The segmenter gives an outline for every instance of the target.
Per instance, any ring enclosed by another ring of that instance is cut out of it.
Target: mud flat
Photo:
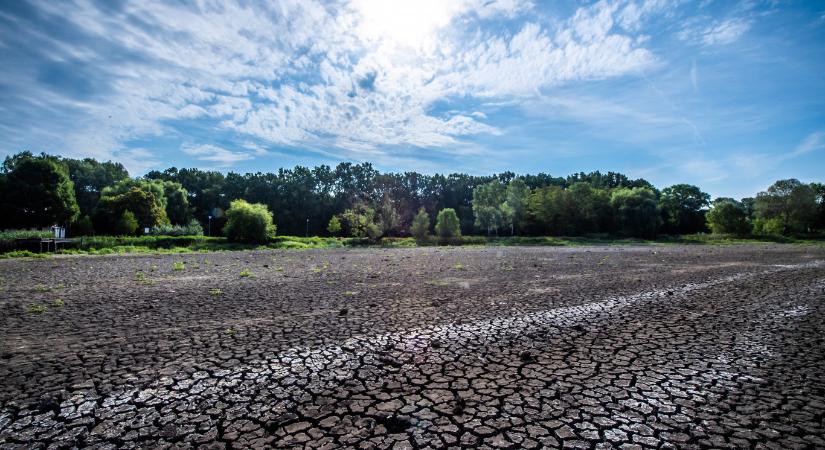
[[[152,256],[84,257],[0,261],[0,448],[541,448],[825,448],[825,252],[822,247],[757,245],[724,247],[696,246],[589,248],[441,248],[239,252]]]

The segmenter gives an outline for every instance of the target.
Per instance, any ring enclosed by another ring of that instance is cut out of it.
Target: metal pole
[[[309,218],[307,218],[306,221],[306,228],[305,237],[308,237]]]
[[[211,237],[211,223],[212,217],[210,214],[208,217],[208,236]]]

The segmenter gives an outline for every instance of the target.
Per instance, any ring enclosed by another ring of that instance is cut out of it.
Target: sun
[[[399,46],[417,49],[427,49],[435,43],[439,29],[448,25],[459,8],[456,3],[445,0],[419,0],[415,1],[393,0],[355,0],[353,4],[361,17],[358,31],[361,36],[369,40],[379,40]]]

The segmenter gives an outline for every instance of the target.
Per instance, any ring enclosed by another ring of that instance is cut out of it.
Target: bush
[[[201,236],[204,234],[203,229],[199,222],[193,218],[187,225],[176,225],[166,224],[154,227],[150,230],[150,234],[156,236]]]
[[[438,214],[436,220],[435,231],[441,243],[446,244],[461,236],[460,223],[459,219],[454,209],[450,208],[444,208]]]
[[[115,224],[114,230],[116,234],[123,235],[134,235],[138,227],[138,223],[136,218],[134,214],[130,211],[126,210],[121,215],[119,219]]]
[[[341,229],[341,223],[337,216],[332,216],[327,226],[327,230],[331,235],[336,236],[340,233]]]
[[[236,200],[231,202],[230,207],[226,212],[227,221],[224,228],[224,232],[229,240],[235,242],[243,242],[266,243],[269,238],[274,236],[276,232],[276,228],[273,223],[272,216],[265,204],[251,204],[243,200]]]

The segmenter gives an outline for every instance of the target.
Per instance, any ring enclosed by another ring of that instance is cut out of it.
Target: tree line
[[[458,174],[381,173],[368,163],[280,169],[276,172],[240,173],[171,168],[132,179],[122,164],[23,152],[6,157],[0,172],[0,229],[44,228],[56,224],[67,224],[72,235],[105,234],[141,234],[146,227],[158,234],[223,233],[232,201],[240,200],[265,207],[273,217],[272,229],[287,235],[347,235],[376,239],[438,232],[430,218],[445,212],[444,223],[454,223],[452,234],[523,235],[555,235],[574,236],[598,233],[651,238],[659,234],[687,234],[710,231],[733,234],[794,234],[819,232],[825,230],[825,186],[820,183],[805,184],[797,180],[781,180],[751,199],[714,199],[694,185],[678,184],[660,190],[644,179],[631,179],[620,173],[580,173],[558,178],[545,173],[520,175],[509,172],[486,176]]]

